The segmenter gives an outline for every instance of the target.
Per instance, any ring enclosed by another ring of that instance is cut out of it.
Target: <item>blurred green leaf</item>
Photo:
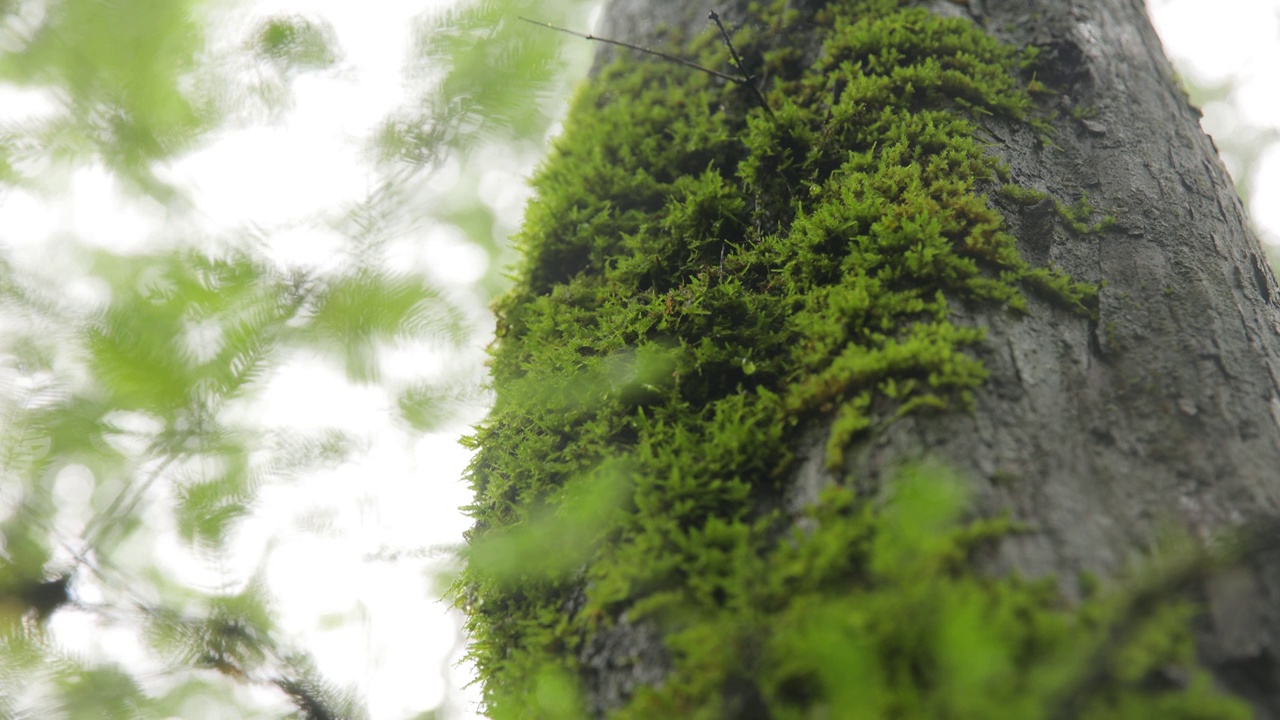
[[[465,419],[465,410],[486,405],[486,397],[482,389],[482,379],[478,377],[466,377],[450,376],[441,381],[419,383],[401,392],[397,399],[400,415],[411,427],[421,432],[438,432],[448,427],[461,417]]]
[[[104,665],[93,667],[82,667],[74,664],[56,676],[56,686],[60,691],[60,717],[66,720],[134,720],[144,713],[150,702],[134,678],[129,674],[116,666]]]
[[[216,547],[225,537],[229,524],[248,514],[256,489],[250,482],[244,464],[233,460],[218,474],[205,473],[179,489],[177,501],[178,532],[184,539],[191,544]]]
[[[525,578],[557,578],[578,569],[596,548],[599,535],[611,527],[630,490],[625,466],[616,463],[606,463],[588,476],[566,486],[539,511],[507,530],[486,535],[482,541],[473,542],[468,551],[469,562],[499,583],[513,583]]]
[[[316,293],[307,338],[319,348],[327,348],[341,359],[348,375],[353,381],[368,382],[378,380],[379,372],[375,362],[377,343],[400,339],[433,337],[456,341],[461,333],[458,317],[450,312],[447,303],[436,290],[417,277],[391,274],[364,268],[325,284]]]
[[[260,375],[287,322],[298,309],[298,299],[287,279],[243,256],[221,259],[185,252],[146,258],[122,258],[99,255],[96,269],[113,285],[113,303],[91,330],[89,346],[93,365],[113,407],[146,411],[170,420],[184,410],[195,410],[210,399],[234,397]]]
[[[298,708],[300,720],[362,720],[368,716],[353,693],[340,689],[323,678],[310,659],[302,656],[292,656],[285,659],[286,674],[274,679],[273,683],[287,694]]]
[[[67,114],[47,127],[61,140],[45,135],[51,146],[72,154],[91,151],[124,177],[155,191],[160,188],[148,164],[180,150],[209,123],[182,91],[183,79],[193,68],[203,44],[203,29],[199,23],[201,0],[48,0],[40,12],[22,12],[38,6],[32,2],[8,18],[4,29],[9,51],[0,55],[0,78],[21,85],[53,88]]]
[[[276,64],[285,71],[303,71],[327,68],[337,62],[340,56],[333,28],[326,23],[312,21],[297,15],[271,18],[260,26],[253,39],[253,47],[258,55]]]
[[[449,151],[470,149],[483,142],[541,139],[559,107],[547,102],[557,84],[563,82],[565,37],[518,21],[518,15],[532,15],[554,24],[582,26],[593,3],[580,0],[560,0],[551,3],[528,0],[485,0],[458,4],[441,13],[424,18],[415,30],[413,72],[420,85],[415,101],[385,123],[377,139],[383,156],[425,165],[435,164]]]

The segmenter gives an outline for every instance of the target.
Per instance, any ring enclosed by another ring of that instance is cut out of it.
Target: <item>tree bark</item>
[[[796,456],[776,505],[795,513],[817,501],[824,487],[849,484],[870,497],[901,467],[926,456],[958,470],[973,486],[981,515],[1007,510],[1031,531],[1004,535],[984,566],[985,572],[1055,578],[1066,599],[1080,600],[1082,572],[1110,580],[1126,577],[1137,559],[1158,553],[1172,526],[1206,542],[1250,520],[1280,516],[1280,292],[1223,166],[1166,59],[1140,0],[974,0],[928,4],[932,13],[967,18],[1007,44],[1041,48],[1036,78],[1054,92],[1044,107],[1057,111],[1051,145],[1028,123],[990,115],[979,120],[981,138],[1007,166],[1011,182],[1046,194],[1038,203],[1020,203],[990,192],[1030,265],[1057,267],[1073,278],[1103,282],[1092,318],[1064,312],[1044,297],[1028,292],[1028,313],[1016,315],[997,305],[961,302],[951,307],[958,324],[986,329],[986,338],[972,350],[990,374],[973,393],[972,411],[911,414],[890,422],[891,410],[873,408],[876,424],[848,447],[843,465],[831,470],[823,455],[835,421],[830,415],[811,418],[793,442]],[[1206,610],[1195,624],[1198,653],[1221,687],[1247,700],[1260,718],[1280,718],[1280,622],[1273,599],[1280,596],[1280,567],[1273,558],[1253,557],[1243,568],[1210,574],[1198,592]],[[628,621],[625,610],[576,652],[590,714],[599,716],[622,707],[640,686],[661,684],[672,663],[657,624]],[[643,45],[660,43],[675,28],[689,38],[706,30],[706,9],[671,0],[614,0],[606,9],[599,34]],[[1082,199],[1115,220],[1105,231],[1073,232],[1052,199]],[[767,717],[752,689],[725,689],[724,716]],[[729,23],[751,23],[743,1],[716,7]],[[802,36],[788,39],[811,58],[815,51]],[[791,3],[811,15],[820,1]],[[622,51],[606,49],[596,67]],[[565,608],[580,607],[581,594]]]
[[[1072,275],[1104,279],[1097,321],[1065,321],[1037,308],[1026,318],[978,312],[971,321],[990,328],[984,353],[991,376],[977,395],[974,413],[906,419],[861,445],[846,472],[857,477],[878,477],[895,464],[927,452],[966,470],[981,486],[987,508],[1013,507],[1037,532],[1006,538],[1001,547],[1002,570],[1059,577],[1068,586],[1081,570],[1111,578],[1123,573],[1136,557],[1157,550],[1158,537],[1170,521],[1204,541],[1243,521],[1276,515],[1280,507],[1280,336],[1276,282],[1215,147],[1198,125],[1200,113],[1188,101],[1139,0],[987,1],[969,5],[971,16],[1012,43],[1045,47],[1053,75],[1043,78],[1061,91],[1058,151],[1035,148],[1026,132],[990,121],[984,126],[999,142],[991,149],[1010,164],[1014,180],[1064,198],[1088,194],[1089,203],[1114,213],[1117,230],[1085,242],[1039,223],[1035,213],[1009,213],[1022,250],[1035,263],[1055,263]],[[1205,591],[1209,610],[1199,633],[1200,651],[1225,686],[1254,702],[1260,717],[1280,718],[1280,619],[1274,610],[1280,579],[1275,559],[1211,579]],[[829,481],[815,472],[797,479],[803,488]],[[1086,119],[1070,119],[1077,107],[1097,111]]]

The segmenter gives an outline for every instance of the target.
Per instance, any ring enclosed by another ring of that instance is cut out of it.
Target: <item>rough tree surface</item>
[[[1195,547],[1251,519],[1275,517],[1280,499],[1280,346],[1276,286],[1225,172],[1171,71],[1139,0],[976,0],[915,5],[884,0],[718,7],[769,102],[766,110],[740,85],[619,49],[603,52],[542,172],[518,242],[525,256],[514,290],[501,301],[493,362],[496,408],[475,436],[473,554],[454,596],[467,610],[488,710],[494,717],[663,717],[1280,718],[1276,564],[1256,554],[1233,566],[1209,564]],[[607,9],[601,34],[670,50],[728,71],[728,53],[696,7],[671,0],[619,0]]]

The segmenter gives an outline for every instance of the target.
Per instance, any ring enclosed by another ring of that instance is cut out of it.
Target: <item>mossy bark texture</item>
[[[890,0],[832,0],[718,7],[769,107],[741,85],[619,49],[602,52],[534,186],[514,288],[500,303],[492,362],[495,409],[474,437],[471,553],[453,596],[466,611],[488,712],[495,717],[748,718],[1280,718],[1279,569],[1256,556],[1228,571],[1197,569],[1197,550],[1170,551],[1280,510],[1280,296],[1221,165],[1175,81],[1138,0],[977,0],[913,4]],[[674,0],[616,0],[600,34],[656,47],[732,73],[725,45],[705,27],[705,11]]]

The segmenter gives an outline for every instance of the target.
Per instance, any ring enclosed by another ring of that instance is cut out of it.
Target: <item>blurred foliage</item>
[[[0,32],[0,79],[16,84],[46,88],[56,94],[62,113],[26,127],[11,129],[8,155],[31,160],[33,154],[57,157],[95,156],[122,176],[154,192],[162,189],[149,164],[183,149],[216,121],[182,90],[183,77],[193,71],[204,40],[198,17],[202,0],[44,0],[8,6]]]
[[[1204,129],[1213,135],[1214,143],[1232,175],[1236,188],[1247,206],[1254,196],[1255,177],[1266,150],[1280,140],[1280,129],[1246,122],[1242,114],[1234,105],[1234,96],[1238,86],[1238,78],[1211,85],[1203,85],[1188,81],[1185,75],[1180,77],[1190,100],[1196,107],[1204,109],[1212,105],[1226,113],[1233,124],[1231,133],[1216,132],[1211,126]]]
[[[585,70],[594,49],[593,44],[518,21],[518,16],[527,16],[569,27],[589,27],[591,9],[600,6],[599,0],[484,0],[451,4],[444,10],[423,15],[414,28],[410,60],[406,73],[410,97],[382,123],[373,141],[373,152],[382,161],[409,173],[430,175],[459,157],[465,164],[452,189],[431,203],[434,217],[461,230],[490,256],[490,271],[480,286],[487,298],[493,298],[509,283],[500,271],[514,260],[505,238],[516,230],[517,217],[504,217],[483,201],[484,174],[495,170],[522,171],[514,162],[521,150],[533,158],[542,154],[548,129],[565,108],[566,78]],[[484,150],[502,148],[490,157],[499,161],[484,163]]]
[[[0,313],[13,327],[4,339],[4,393],[0,400],[6,431],[0,439],[3,561],[0,565],[0,634],[27,640],[23,647],[45,656],[55,652],[40,629],[62,607],[82,609],[74,587],[89,583],[108,598],[101,612],[147,627],[151,648],[181,665],[215,671],[230,680],[274,684],[300,705],[315,702],[324,685],[296,674],[296,654],[273,639],[271,614],[259,588],[231,595],[195,592],[160,572],[137,566],[137,540],[155,533],[143,519],[160,498],[171,498],[176,533],[197,554],[215,558],[224,548],[236,521],[251,513],[263,486],[297,479],[346,460],[356,443],[336,429],[310,433],[262,428],[236,419],[235,407],[261,392],[264,378],[295,350],[335,351],[356,382],[376,377],[376,342],[428,338],[454,345],[461,339],[459,321],[438,293],[423,282],[359,266],[330,277],[282,272],[240,253],[218,257],[187,251],[128,257],[98,252],[91,270],[109,285],[112,302],[102,311],[80,314],[5,274]],[[67,671],[0,670],[0,696],[27,697],[32,675],[47,677],[59,703],[73,703],[56,689],[74,687],[81,694],[89,680],[58,684]],[[70,472],[92,479],[85,508],[77,509],[60,489]],[[65,514],[79,511],[90,516],[76,537],[65,532]],[[96,666],[83,671],[104,682],[115,676]],[[191,689],[183,682],[159,697]],[[61,706],[64,717],[77,717],[71,705]]]
[[[325,23],[317,23],[297,16],[270,19],[262,25],[254,39],[254,47],[259,56],[266,58],[286,69],[315,70],[329,67],[337,61],[336,41],[332,27]]]
[[[501,0],[452,5],[442,13],[425,17],[415,30],[410,76],[416,81],[416,97],[383,127],[378,142],[383,156],[426,165],[438,163],[449,151],[472,149],[483,142],[540,140],[555,115],[560,112],[558,91],[566,61],[560,53],[564,40],[547,31],[518,21],[520,15],[531,15],[555,24],[585,26],[587,10],[598,3],[581,0],[564,0],[550,3],[531,0]]]
[[[417,431],[435,430],[484,395],[473,379],[439,371],[404,388],[383,375],[383,354],[390,347],[420,346],[455,355],[474,331],[456,298],[419,272],[397,270],[384,251],[408,202],[467,233],[494,254],[495,212],[476,198],[479,174],[468,170],[444,203],[423,196],[419,182],[453,155],[485,145],[540,143],[555,111],[563,38],[514,23],[520,11],[581,25],[587,4],[578,0],[544,5],[505,0],[461,5],[418,22],[407,77],[411,100],[372,137],[386,171],[377,190],[335,224],[348,240],[340,267],[324,271],[286,267],[267,259],[250,228],[244,240],[212,248],[206,243],[171,241],[166,248],[129,253],[75,246],[66,269],[21,267],[0,247],[0,718],[158,718],[204,716],[211,708],[235,718],[291,716],[313,720],[364,717],[360,699],[324,680],[311,660],[280,636],[263,577],[233,580],[224,588],[197,588],[160,566],[158,544],[180,542],[186,557],[212,566],[225,556],[238,521],[253,514],[265,487],[306,478],[350,459],[360,440],[334,428],[311,431],[262,426],[250,411],[270,380],[296,356],[325,358],[343,370],[350,383],[379,385],[397,401],[389,410]],[[172,209],[185,201],[158,169],[203,145],[226,125],[272,119],[288,104],[291,79],[302,73],[331,70],[344,59],[335,28],[315,17],[292,14],[265,17],[232,43],[215,43],[210,17],[231,0],[32,0],[0,3],[0,90],[36,99],[34,111],[0,125],[0,192],[25,186],[56,193],[56,180],[82,167],[105,167],[127,187]],[[69,657],[48,629],[61,612],[83,619],[105,637],[116,631],[140,639],[145,657],[136,668],[103,657]],[[98,304],[67,291],[72,282],[89,283]],[[275,709],[260,707],[263,688],[279,700]]]

